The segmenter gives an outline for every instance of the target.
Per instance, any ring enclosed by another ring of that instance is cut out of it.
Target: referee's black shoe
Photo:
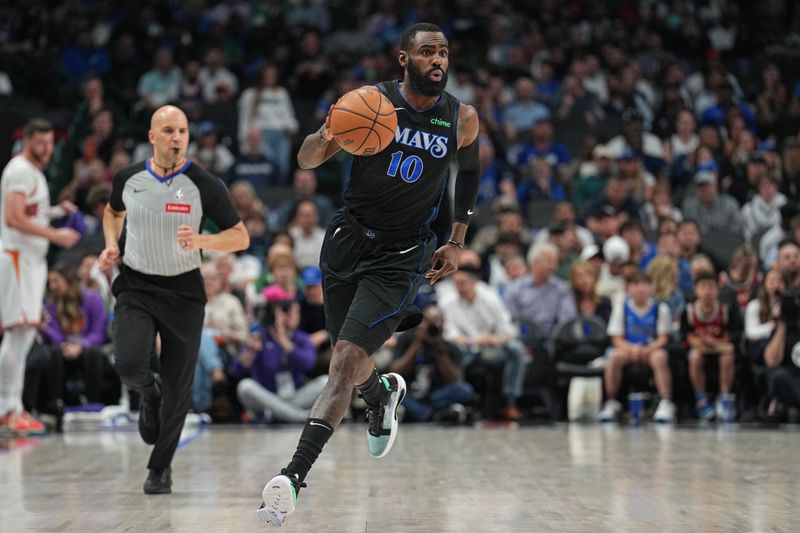
[[[158,437],[160,425],[160,408],[161,404],[160,381],[155,375],[153,387],[157,390],[157,396],[151,394],[149,399],[144,393],[142,396],[139,413],[138,426],[139,432],[141,437],[146,444],[155,444]]]
[[[144,492],[147,494],[167,494],[171,493],[171,466],[161,470],[150,469],[149,474],[144,484]]]

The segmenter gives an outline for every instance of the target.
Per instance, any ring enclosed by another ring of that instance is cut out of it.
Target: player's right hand
[[[63,248],[72,248],[81,239],[81,234],[77,231],[70,228],[60,228],[56,229],[52,241],[53,243]]]
[[[120,251],[118,246],[113,246],[105,248],[98,258],[96,264],[102,272],[106,272],[115,265],[120,255]]]

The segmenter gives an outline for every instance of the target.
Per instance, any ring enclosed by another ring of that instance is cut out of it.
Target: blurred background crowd
[[[113,304],[108,279],[91,267],[104,242],[100,222],[114,173],[151,155],[146,135],[152,110],[170,102],[187,111],[193,132],[188,157],[225,181],[251,236],[251,248],[240,255],[209,256],[203,271],[209,303],[194,391],[194,408],[218,421],[300,422],[324,382],[330,348],[325,326],[318,263],[325,225],[339,205],[351,158],[344,151],[315,171],[297,169],[295,155],[304,136],[318,128],[331,104],[350,89],[403,75],[396,59],[401,31],[418,20],[440,24],[450,41],[449,92],[476,108],[480,117],[481,188],[460,272],[417,297],[426,319],[416,330],[392,338],[377,356],[381,366],[402,373],[412,385],[405,412],[408,420],[566,418],[569,388],[608,421],[617,419],[630,392],[644,392],[656,419],[795,420],[800,402],[800,372],[791,357],[797,330],[790,296],[800,280],[800,6],[789,0],[649,0],[571,1],[453,0],[442,2],[383,0],[146,0],[139,2],[72,0],[57,4],[34,0],[0,9],[0,151],[9,157],[19,150],[24,120],[38,114],[56,124],[57,148],[46,171],[55,200],[73,200],[82,212],[60,221],[82,231],[82,244],[70,251],[53,251],[47,298],[48,324],[29,360],[25,403],[36,412],[60,411],[64,405],[115,404],[122,393],[109,365],[108,326]],[[448,232],[450,213],[446,197],[434,227],[441,236]]]

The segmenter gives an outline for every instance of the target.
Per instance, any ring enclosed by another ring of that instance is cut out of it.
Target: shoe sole
[[[274,527],[281,527],[288,516],[293,513],[295,506],[292,493],[292,484],[290,479],[284,475],[279,475],[268,482],[265,486],[262,492],[262,500],[265,506],[257,510],[258,516],[267,524]]]
[[[389,404],[387,408],[392,414],[391,431],[389,437],[389,442],[381,454],[377,455],[370,454],[372,458],[379,459],[385,457],[391,450],[396,439],[399,424],[397,416],[397,409],[402,402],[406,393],[406,383],[403,377],[395,373],[390,373],[386,376],[392,376],[396,379],[398,388],[396,396]]]
[[[144,489],[144,493],[147,494],[153,495],[162,494],[169,494],[173,491],[171,491],[171,487],[165,487],[167,488],[149,489]]]

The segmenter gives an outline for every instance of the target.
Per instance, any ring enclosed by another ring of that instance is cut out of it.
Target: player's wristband
[[[449,239],[447,243],[458,247],[459,249],[463,249],[464,248],[464,244],[460,242],[453,239]]]

